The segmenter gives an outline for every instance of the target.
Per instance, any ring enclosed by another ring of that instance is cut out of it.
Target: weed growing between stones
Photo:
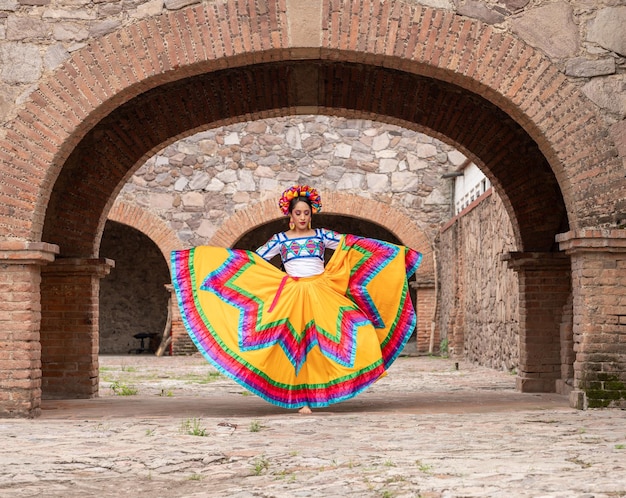
[[[279,472],[276,475],[275,479],[278,480],[285,480],[290,483],[292,483],[296,481],[296,475],[291,471],[283,469]]]
[[[592,466],[592,463],[586,462],[583,460],[577,457],[572,457],[570,458],[566,458],[565,460],[580,466],[582,468],[588,468]]]
[[[449,345],[448,340],[447,338],[443,338],[440,343],[440,347],[439,349],[441,357],[446,358],[448,357],[449,351]]]
[[[119,382],[121,381],[116,381],[110,386],[115,395],[122,396],[130,396],[135,395],[139,392],[135,387]]]
[[[417,461],[415,462],[418,468],[421,472],[429,474],[430,472],[431,474],[432,466],[424,463],[419,460],[415,460]]]
[[[270,465],[269,461],[265,455],[262,455],[253,461],[253,471],[254,475],[259,476],[263,471],[267,471],[268,470]]]
[[[201,425],[201,420],[194,418],[192,419],[187,419],[182,421],[180,429],[180,433],[187,435],[199,436],[203,437],[208,436],[208,432],[206,428]]]
[[[257,432],[261,431],[263,427],[261,423],[259,421],[255,420],[254,420],[250,423],[249,430],[251,432]]]

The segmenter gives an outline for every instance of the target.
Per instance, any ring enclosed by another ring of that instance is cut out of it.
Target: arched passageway
[[[99,253],[115,261],[115,266],[100,284],[99,307],[99,354],[125,354],[140,347],[141,342],[133,336],[139,334],[149,334],[143,341],[146,349],[153,352],[159,344],[167,322],[170,293],[165,286],[171,282],[168,261],[164,258],[157,245],[145,235],[134,228],[109,220],[105,227]]]
[[[135,168],[163,145],[212,126],[266,117],[315,112],[379,120],[426,132],[457,147],[481,167],[501,196],[512,221],[519,251],[509,259],[520,273],[520,289],[524,299],[519,387],[523,390],[551,390],[560,375],[558,319],[574,282],[574,324],[580,324],[577,334],[588,334],[598,318],[585,303],[597,303],[620,323],[619,311],[601,302],[598,285],[584,281],[585,269],[603,259],[617,267],[613,250],[597,255],[597,247],[619,248],[625,238],[615,231],[591,232],[586,229],[615,225],[617,211],[624,207],[624,176],[618,154],[590,105],[544,56],[518,39],[452,13],[405,2],[394,3],[394,19],[402,19],[402,37],[390,26],[374,26],[366,0],[345,5],[345,15],[354,17],[355,36],[343,34],[341,18],[315,2],[320,24],[293,36],[292,27],[305,21],[302,10],[282,10],[275,3],[251,2],[251,13],[226,32],[218,11],[205,4],[185,8],[173,15],[145,20],[104,37],[81,49],[32,94],[0,142],[3,182],[11,183],[14,194],[4,197],[5,251],[14,251],[11,279],[28,283],[33,302],[41,300],[41,318],[35,306],[28,306],[26,322],[33,332],[28,338],[15,328],[15,349],[28,342],[33,355],[24,370],[31,380],[16,388],[4,411],[37,414],[39,396],[38,337],[49,345],[42,354],[45,385],[69,397],[89,397],[97,393],[97,300],[99,281],[111,265],[97,256],[106,216],[121,186]],[[602,338],[595,337],[579,351],[577,381],[583,389],[597,365],[619,364],[620,352],[600,358]],[[566,232],[559,241],[575,258],[571,274],[569,258],[558,252],[555,235]],[[359,44],[358,33],[379,32],[372,43]],[[610,272],[603,284],[619,289],[619,274]],[[39,295],[39,266],[58,254],[54,263],[44,267]],[[617,379],[626,375],[618,368]]]

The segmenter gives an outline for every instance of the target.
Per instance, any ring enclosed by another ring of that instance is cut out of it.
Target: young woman
[[[289,230],[274,235],[255,252],[204,246],[172,253],[172,276],[183,320],[198,349],[222,372],[271,403],[287,408],[299,408],[301,413],[310,413],[312,408],[325,406],[354,397],[382,376],[401,351],[414,329],[416,317],[409,295],[407,279],[416,271],[422,256],[414,250],[374,239],[339,234],[331,230],[312,227],[312,217],[321,210],[321,200],[316,190],[305,185],[297,185],[286,190],[278,202],[284,215],[289,217]],[[281,271],[268,262],[276,255],[280,255],[285,271]],[[335,250],[325,268],[324,253],[326,248]]]

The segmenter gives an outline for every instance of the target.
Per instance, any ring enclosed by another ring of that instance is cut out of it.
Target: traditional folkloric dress
[[[380,378],[399,354],[414,330],[416,316],[409,294],[407,279],[416,271],[422,255],[412,249],[373,239],[341,234],[325,229],[317,229],[314,236],[290,239],[283,233],[275,235],[256,252],[205,246],[172,252],[172,274],[182,318],[191,337],[201,353],[220,371],[267,401],[286,408],[321,407],[351,398]],[[286,273],[273,266],[268,260],[280,253]],[[325,269],[323,260],[325,247],[335,250]]]

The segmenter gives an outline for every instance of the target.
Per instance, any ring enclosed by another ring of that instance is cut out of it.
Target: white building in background
[[[458,176],[455,174],[454,209],[454,215],[458,214],[484,193],[491,187],[491,183],[474,163],[467,162],[467,166],[463,167],[458,170]]]

